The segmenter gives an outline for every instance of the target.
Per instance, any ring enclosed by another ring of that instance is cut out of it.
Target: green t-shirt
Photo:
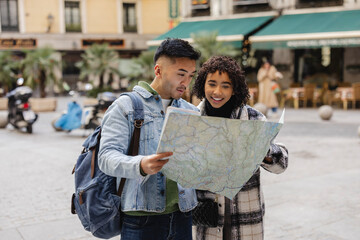
[[[177,183],[167,178],[166,179],[166,204],[165,211],[161,213],[157,213],[141,211],[134,211],[126,212],[124,213],[129,215],[136,216],[142,216],[157,215],[161,215],[171,213],[179,210],[178,204],[179,200],[178,195],[178,190]],[[147,82],[141,81],[137,84],[144,88],[148,91],[154,95],[158,95],[158,94]]]

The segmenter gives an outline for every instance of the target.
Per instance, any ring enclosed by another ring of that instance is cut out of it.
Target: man
[[[188,42],[178,39],[167,39],[161,43],[154,56],[155,68],[154,66],[155,78],[150,85],[142,81],[133,90],[139,94],[144,105],[144,112],[145,118],[141,130],[139,149],[139,156],[126,156],[133,128],[133,108],[130,98],[126,96],[122,96],[113,103],[106,113],[102,123],[102,134],[99,153],[99,168],[107,174],[119,178],[126,178],[121,200],[121,210],[125,213],[121,236],[121,240],[148,239],[191,239],[191,228],[192,222],[191,211],[197,204],[196,195],[194,189],[185,189],[176,183],[165,177],[160,171],[167,162],[172,153],[163,153],[155,154],[158,144],[167,106],[196,110],[196,107],[190,104],[181,98],[196,72],[196,61],[201,56]],[[145,182],[144,178],[148,175],[150,175]]]

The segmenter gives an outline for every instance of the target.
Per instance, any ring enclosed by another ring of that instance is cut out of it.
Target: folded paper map
[[[204,116],[199,116],[198,112],[170,107],[168,107],[167,112],[158,147],[157,152],[174,152],[168,163],[162,168],[162,173],[167,177],[179,183],[182,187],[206,190],[217,193],[232,199],[249,179],[258,168],[263,160],[269,149],[270,141],[275,138],[283,124],[284,111],[278,123],[274,122],[267,122],[255,120],[243,120]]]

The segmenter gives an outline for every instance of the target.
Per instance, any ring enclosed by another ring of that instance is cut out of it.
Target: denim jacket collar
[[[154,95],[144,88],[138,85],[137,85],[132,89],[136,92],[142,96],[143,98],[148,99],[152,97],[153,97],[157,96],[161,98],[161,96],[159,95]],[[179,99],[173,99],[171,106],[176,107],[181,107],[181,98]]]
[[[140,95],[144,98],[147,99],[153,96],[153,94],[148,91],[144,88],[138,85],[136,85],[133,89],[133,91],[137,92]]]

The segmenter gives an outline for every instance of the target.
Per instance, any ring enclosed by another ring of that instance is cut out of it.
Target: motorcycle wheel
[[[27,133],[32,133],[32,125],[28,125],[26,128]]]

